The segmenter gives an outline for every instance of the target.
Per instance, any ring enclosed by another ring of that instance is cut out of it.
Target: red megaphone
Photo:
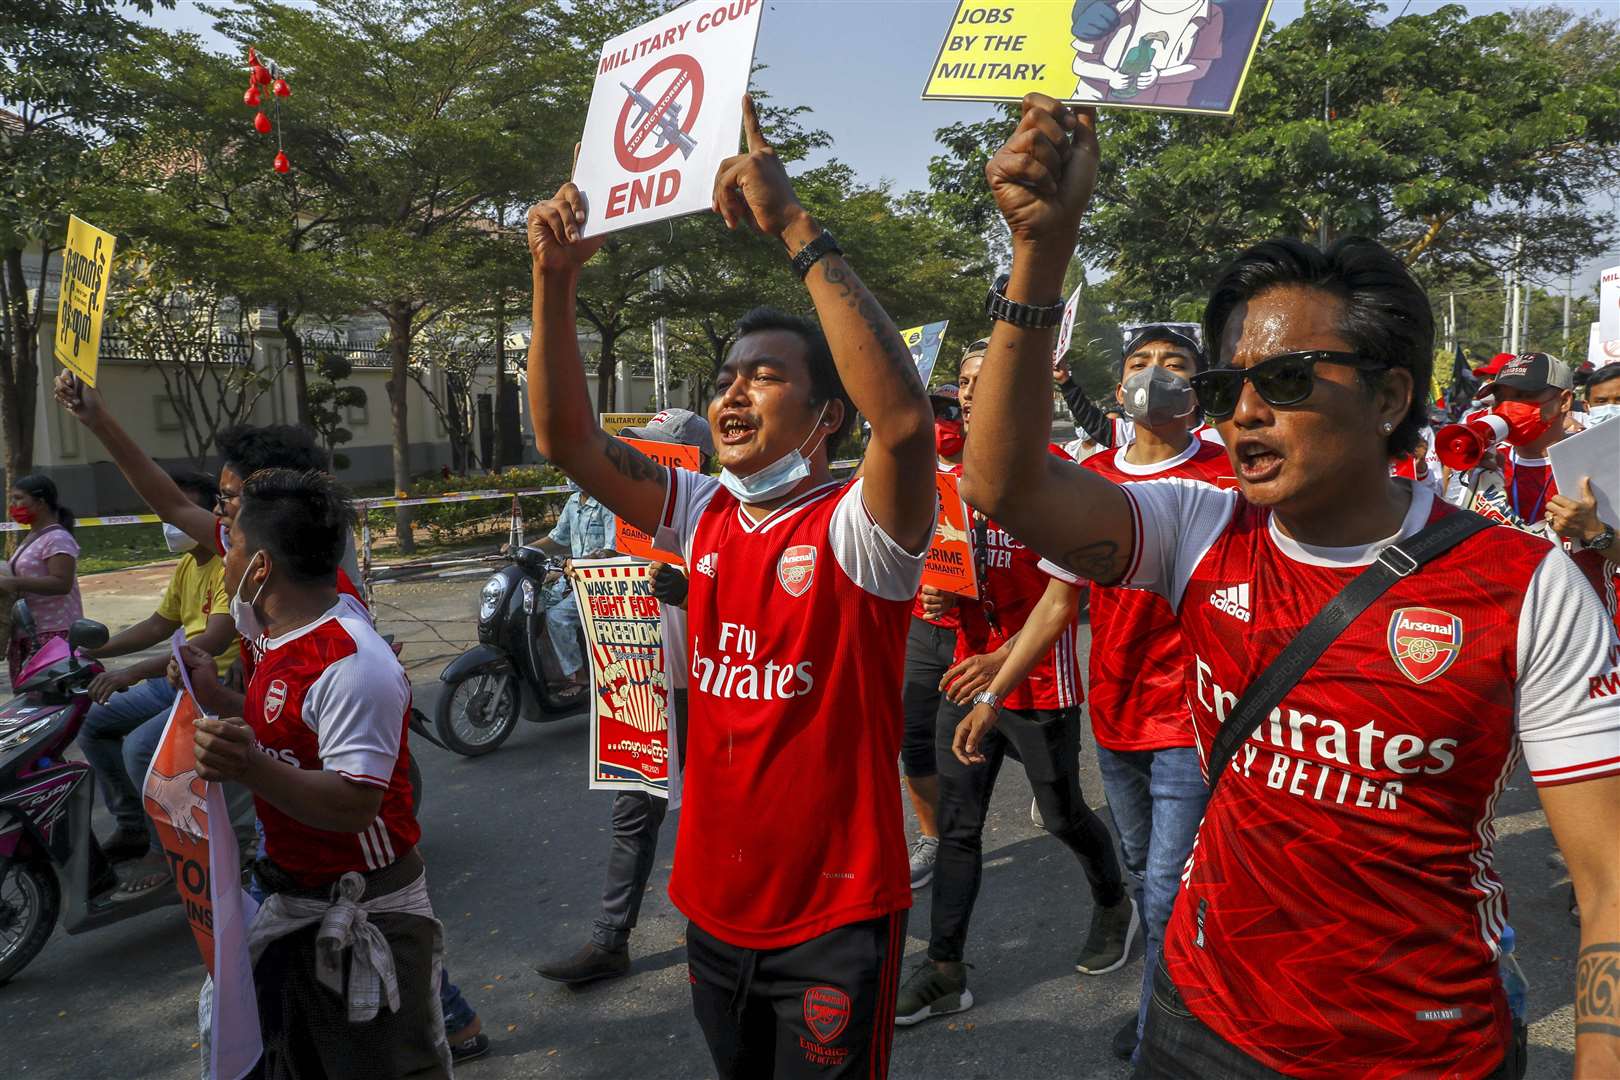
[[[1454,423],[1441,428],[1436,435],[1435,450],[1442,464],[1455,471],[1464,471],[1476,467],[1486,451],[1507,439],[1510,429],[1507,420],[1493,413],[1486,413],[1462,423]]]

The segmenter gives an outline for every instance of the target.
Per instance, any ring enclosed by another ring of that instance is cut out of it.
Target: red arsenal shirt
[[[909,609],[921,578],[924,553],[908,554],[876,525],[863,503],[863,481],[833,482],[809,491],[757,521],[713,478],[672,469],[657,546],[684,554],[692,572],[687,606],[690,659],[687,753],[683,778],[683,817],[677,837],[670,898],[698,927],[729,944],[752,949],[782,948],[910,906],[909,867],[894,767],[901,740],[901,691]]]
[[[1495,806],[1522,751],[1538,786],[1620,774],[1620,677],[1614,627],[1566,554],[1540,538],[1499,526],[1475,536],[1394,586],[1348,627],[1239,751],[1208,806],[1165,937],[1166,964],[1189,1009],[1216,1033],[1273,1069],[1298,1077],[1488,1076],[1502,1062],[1510,1022],[1497,970],[1498,940],[1508,916],[1504,888],[1493,868]],[[1178,479],[1125,485],[1137,522],[1135,552],[1124,583],[1156,591],[1178,612],[1184,637],[1187,695],[1202,755],[1241,694],[1314,614],[1386,547],[1454,509],[1417,485],[1399,534],[1366,548],[1334,549],[1305,546],[1285,535],[1270,514],[1233,493]]]
[[[1089,656],[1088,708],[1097,743],[1115,751],[1149,751],[1194,745],[1182,671],[1187,657],[1176,615],[1163,597],[1140,589],[1093,587],[1090,610],[1092,641]],[[1118,483],[1133,483],[1155,478],[1176,477],[1212,484],[1232,482],[1232,472],[1224,446],[1195,438],[1181,455],[1152,465],[1135,465],[1125,459],[1125,448],[1093,456],[1083,466]]]
[[[353,782],[385,789],[379,816],[361,833],[332,832],[302,823],[260,797],[255,800],[268,856],[302,885],[313,887],[333,881],[349,870],[363,872],[387,866],[414,846],[421,832],[412,812],[407,737],[411,695],[406,674],[387,643],[375,632],[364,609],[352,597],[343,596],[321,619],[282,637],[261,639],[262,652],[246,692],[245,718],[255,734],[259,750],[297,768],[333,771]]]

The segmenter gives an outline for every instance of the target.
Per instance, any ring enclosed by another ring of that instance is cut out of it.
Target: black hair
[[[193,470],[171,470],[169,474],[174,483],[185,493],[191,496],[194,502],[205,509],[213,510],[218,500],[219,489],[216,479],[208,474]]]
[[[1433,365],[1434,322],[1428,296],[1402,261],[1382,245],[1364,238],[1348,237],[1335,242],[1326,252],[1296,239],[1284,237],[1265,241],[1247,250],[1225,269],[1212,291],[1204,316],[1204,339],[1216,360],[1227,322],[1238,306],[1275,287],[1298,285],[1339,297],[1343,307],[1338,329],[1358,354],[1392,368],[1404,369],[1411,373],[1413,389],[1407,414],[1388,437],[1388,451],[1393,457],[1416,449],[1420,430],[1426,425]],[[1363,372],[1362,376],[1369,386],[1381,376],[1379,372]]]
[[[290,579],[301,584],[333,584],[356,514],[346,489],[325,471],[275,468],[256,471],[244,480],[241,504],[236,520],[250,551],[268,550],[276,567],[286,571]]]
[[[20,478],[13,483],[13,487],[45,503],[57,516],[59,524],[71,534],[75,532],[76,516],[71,509],[61,504],[59,500],[58,490],[53,480],[41,473],[33,473]]]
[[[834,448],[843,440],[855,423],[856,409],[845,389],[825,337],[818,325],[811,320],[770,307],[762,306],[749,310],[736,324],[735,330],[738,340],[749,334],[772,331],[784,331],[799,336],[805,347],[805,362],[810,375],[812,387],[812,404],[821,405],[834,399],[844,404],[843,419],[838,428],[827,437],[826,444],[830,459]]]
[[[220,432],[214,440],[224,464],[244,478],[264,469],[288,469],[300,472],[315,470],[329,472],[329,457],[316,442],[313,434],[306,429],[288,425],[235,425]]]
[[[1589,375],[1585,382],[1584,389],[1585,396],[1589,399],[1594,387],[1620,378],[1620,362],[1613,362],[1598,368]]]

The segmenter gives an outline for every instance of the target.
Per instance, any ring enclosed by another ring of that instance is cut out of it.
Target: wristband
[[[800,279],[804,279],[814,264],[828,254],[842,254],[842,250],[830,232],[824,229],[818,236],[808,243],[793,256],[790,264]]]

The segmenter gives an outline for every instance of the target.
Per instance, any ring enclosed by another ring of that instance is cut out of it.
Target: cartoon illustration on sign
[[[625,83],[620,83],[633,103],[641,109],[641,114],[632,121],[640,132],[644,133],[646,124],[650,123],[658,132],[655,150],[672,143],[679,148],[683,156],[689,158],[696,148],[696,142],[680,125],[681,106],[675,99],[675,94],[686,85],[685,81],[678,79],[660,99],[660,103],[656,104]],[[695,107],[691,119],[695,119],[696,111]]]

